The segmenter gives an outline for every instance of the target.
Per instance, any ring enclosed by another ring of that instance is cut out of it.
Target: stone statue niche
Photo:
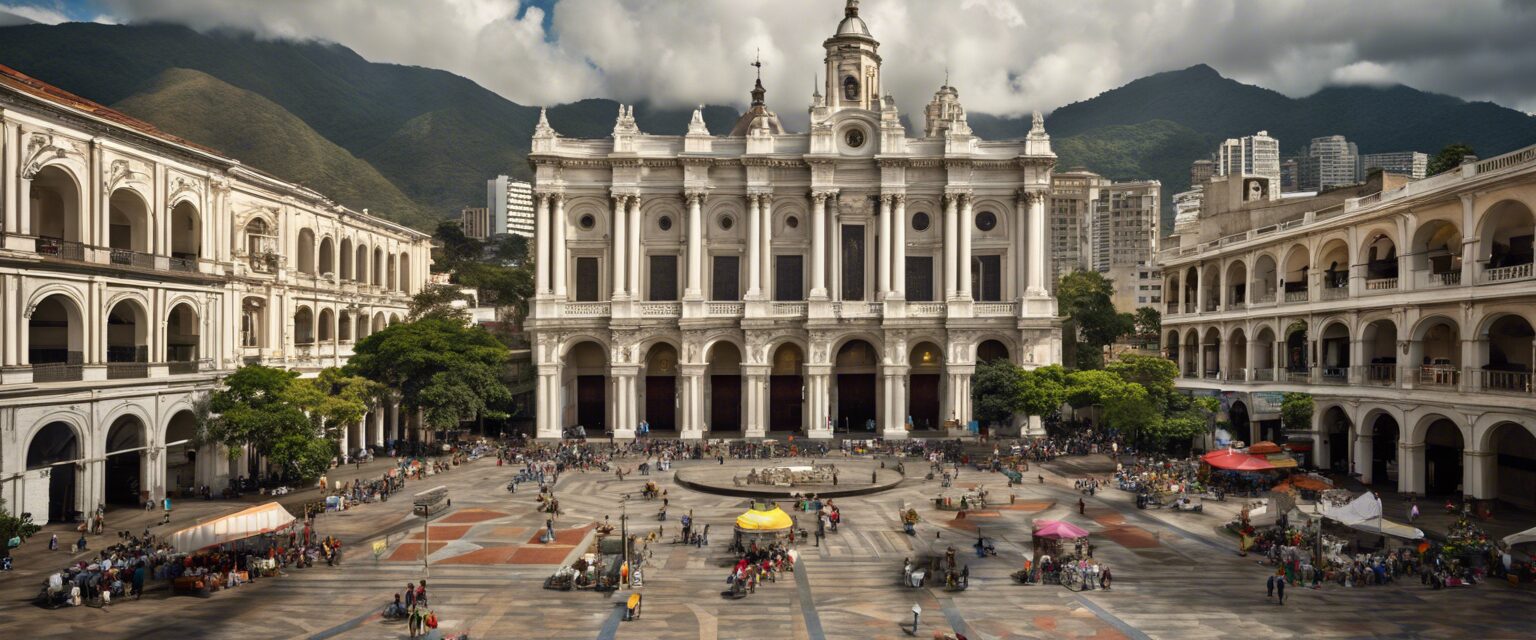
[[[746,485],[764,485],[790,487],[808,485],[831,485],[838,471],[834,464],[816,464],[810,467],[776,467],[760,469],[752,468],[744,479]],[[743,478],[737,477],[737,485],[741,484]]]

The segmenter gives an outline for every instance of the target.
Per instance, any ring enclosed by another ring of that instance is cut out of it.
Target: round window
[[[853,128],[848,130],[845,136],[845,141],[848,146],[852,148],[860,148],[865,142],[865,135],[862,129]]]
[[[798,217],[794,216],[790,216],[786,218],[786,227],[793,229],[798,227],[799,223]]]
[[[989,211],[983,211],[976,216],[976,224],[977,228],[984,232],[990,231],[996,227],[997,221],[996,215]]]
[[[722,229],[727,231],[733,228],[734,224],[734,219],[730,216],[724,216],[719,220],[719,224]]]
[[[917,231],[925,231],[930,227],[931,223],[930,216],[924,212],[917,212],[912,219],[912,226]]]
[[[658,223],[659,228],[663,231],[669,231],[672,227],[673,224],[671,218],[668,216],[663,216],[659,218]]]
[[[585,230],[592,230],[595,226],[595,217],[589,214],[583,216],[579,219],[578,223],[581,228]]]

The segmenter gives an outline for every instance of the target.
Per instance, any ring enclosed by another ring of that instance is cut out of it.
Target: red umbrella
[[[1225,449],[1208,453],[1202,456],[1202,461],[1214,467],[1227,470],[1248,471],[1258,471],[1275,469],[1274,465],[1264,458],[1229,449]]]

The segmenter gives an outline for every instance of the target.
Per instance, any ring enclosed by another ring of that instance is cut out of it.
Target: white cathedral
[[[683,438],[848,437],[900,438],[967,427],[973,418],[971,378],[978,363],[1002,357],[1028,367],[1061,362],[1061,328],[1047,284],[1045,198],[1055,158],[1039,114],[1023,140],[983,141],[972,135],[956,88],[942,85],[924,111],[923,135],[911,138],[882,84],[880,47],[859,15],[859,0],[849,0],[835,34],[825,41],[825,87],[812,95],[809,133],[788,133],[769,106],[759,77],[750,107],[726,136],[711,134],[697,110],[685,136],[656,136],[639,131],[631,108],[622,107],[610,139],[563,139],[541,114],[529,158],[535,172],[537,289],[527,328],[533,336],[538,373],[537,436],[554,439],[578,425],[588,434],[632,438],[640,431]],[[1008,425],[1038,433],[1038,417]]]

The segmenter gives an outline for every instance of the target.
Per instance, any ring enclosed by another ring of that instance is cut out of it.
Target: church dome
[[[845,17],[839,24],[836,32],[837,36],[849,35],[867,37],[871,37],[868,27],[859,16],[859,0],[849,0],[845,8]]]

